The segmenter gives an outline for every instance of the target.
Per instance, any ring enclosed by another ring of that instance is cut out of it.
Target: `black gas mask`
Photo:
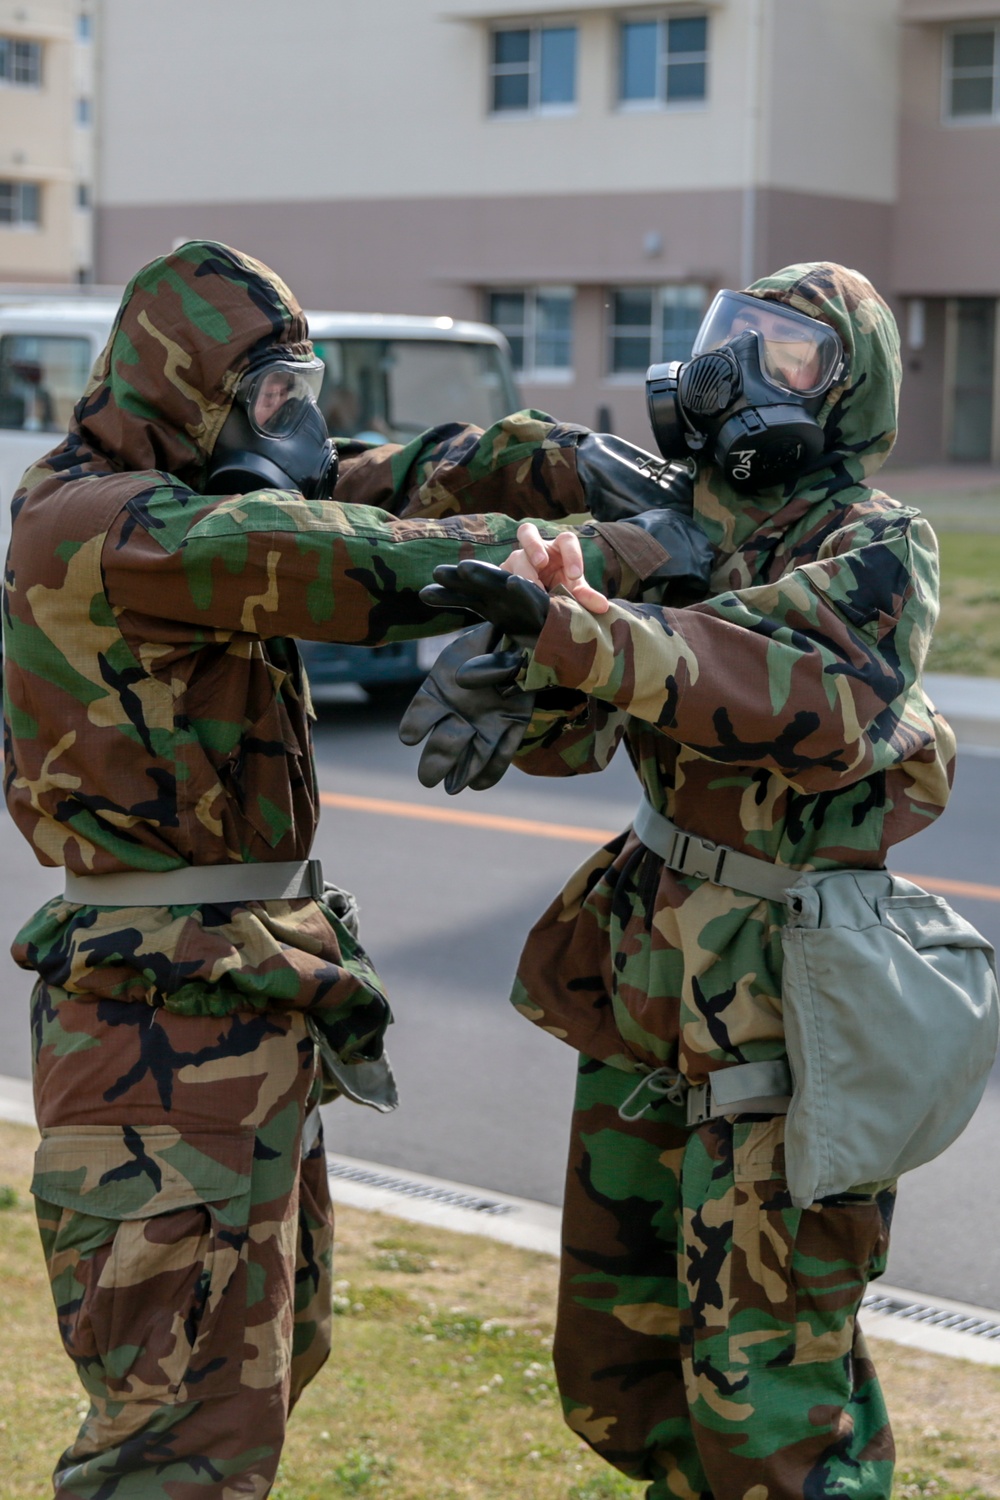
[[[317,402],[324,371],[323,362],[317,359],[305,362],[277,358],[242,377],[231,409],[212,451],[206,483],[206,493],[241,494],[264,488],[297,490],[310,499],[331,497],[338,474],[338,455]]]
[[[694,342],[690,361],[652,365],[646,376],[647,403],[654,436],[665,459],[680,459],[701,453],[718,466],[735,489],[751,493],[791,480],[811,469],[825,448],[825,436],[817,418],[831,387],[846,375],[846,358],[840,338],[831,326],[777,302],[725,289],[716,296]]]

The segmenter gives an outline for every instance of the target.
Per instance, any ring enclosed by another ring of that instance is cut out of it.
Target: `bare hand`
[[[609,609],[609,599],[588,584],[585,578],[582,551],[577,533],[571,530],[561,531],[552,539],[543,538],[534,523],[526,522],[518,526],[517,536],[521,547],[512,553],[502,565],[505,570],[540,584],[551,593],[559,585],[564,586],[577,602],[594,614],[602,614]]]

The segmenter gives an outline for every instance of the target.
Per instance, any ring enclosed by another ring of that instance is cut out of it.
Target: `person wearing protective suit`
[[[643,786],[636,823],[586,862],[528,936],[512,997],[522,1014],[581,1052],[566,1188],[555,1364],[568,1425],[659,1500],[791,1500],[834,1495],[870,1500],[890,1495],[894,1450],[882,1394],[856,1317],[867,1283],[884,1268],[895,1185],[888,1179],[795,1207],[785,1177],[784,1130],[791,1089],[781,997],[783,894],[800,870],[880,869],[891,846],[932,823],[947,803],[955,738],[924,695],[919,680],[937,610],[936,540],[925,520],[869,483],[894,444],[900,371],[898,336],[890,311],[864,276],[830,263],[795,265],[713,302],[687,364],[653,367],[648,378],[651,420],[664,457],[695,457],[694,513],[716,556],[709,597],[683,606],[612,600],[593,608],[531,582],[530,557],[508,562],[515,575],[471,562],[440,570],[424,597],[438,606],[464,604],[509,638],[484,654],[482,635],[452,655],[452,681],[437,684],[461,717],[463,691],[521,693],[534,710],[514,762],[532,775],[599,771],[623,740]],[[411,743],[423,729],[419,695],[401,729]],[[547,547],[527,535],[527,551],[545,557]]]
[[[350,896],[324,883],[310,852],[318,811],[308,692],[292,636],[372,644],[452,628],[417,596],[436,563],[507,557],[519,517],[536,516],[557,549],[568,534],[545,521],[601,509],[601,481],[577,471],[585,430],[520,412],[486,432],[456,425],[431,430],[406,447],[335,446],[315,402],[321,374],[298,303],[273,271],[222,244],[194,241],[144,267],[127,287],[115,325],[63,441],[29,471],[15,499],[4,595],[7,806],[41,863],[65,868],[65,890],[28,920],[15,941],[15,959],[38,976],[31,1004],[36,1112],[42,1135],[33,1186],[62,1338],[92,1403],[53,1477],[59,1500],[135,1495],[154,1500],[267,1495],[274,1480],[289,1410],[329,1352],[332,1222],[317,1103],[338,1093],[385,1110],[396,1102],[382,1040],[391,1012],[358,934]],[[603,589],[640,591],[645,577],[711,561],[697,526],[669,505],[672,477],[663,464],[654,475],[634,473],[631,504],[654,515],[582,527],[578,560]],[[569,551],[565,577],[582,598],[589,594]]]

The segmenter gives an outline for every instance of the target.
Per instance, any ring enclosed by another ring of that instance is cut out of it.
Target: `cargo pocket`
[[[730,1361],[734,1371],[754,1365],[785,1365],[793,1359],[797,1315],[793,1267],[795,1243],[801,1211],[792,1207],[784,1175],[784,1115],[760,1120],[733,1123],[733,1166],[734,1190],[732,1264],[730,1282]]]
[[[255,1132],[251,1129],[183,1134],[171,1126],[75,1126],[46,1129],[36,1154],[33,1187],[63,1341],[92,1394],[102,1389],[112,1401],[140,1400],[178,1402],[230,1394],[240,1388],[247,1300],[247,1237]]]
[[[888,1236],[876,1196],[864,1193],[847,1193],[821,1200],[802,1210],[793,1263],[796,1298],[796,1339],[794,1364],[844,1362],[854,1344],[858,1311],[881,1248],[887,1248]]]
[[[741,1252],[733,1273],[751,1306],[754,1286],[764,1298],[753,1357],[769,1363],[800,1365],[843,1361],[853,1346],[857,1312],[884,1227],[875,1196],[863,1193],[845,1194],[801,1208],[793,1207],[786,1182],[784,1146],[786,1117],[778,1116],[768,1120],[734,1124],[734,1173],[736,1197],[734,1244]]]

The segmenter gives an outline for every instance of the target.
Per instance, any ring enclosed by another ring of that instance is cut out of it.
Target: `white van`
[[[451,420],[485,427],[520,406],[505,338],[489,325],[439,318],[308,312],[310,335],[326,369],[320,400],[332,435],[404,443],[427,428]],[[0,558],[6,554],[10,527],[10,501],[27,466],[56,445],[111,330],[119,300],[90,295],[33,296],[0,293]],[[311,680],[318,686],[358,681],[371,690],[419,679],[428,653],[415,642],[370,649],[359,647],[310,647],[307,652]]]

